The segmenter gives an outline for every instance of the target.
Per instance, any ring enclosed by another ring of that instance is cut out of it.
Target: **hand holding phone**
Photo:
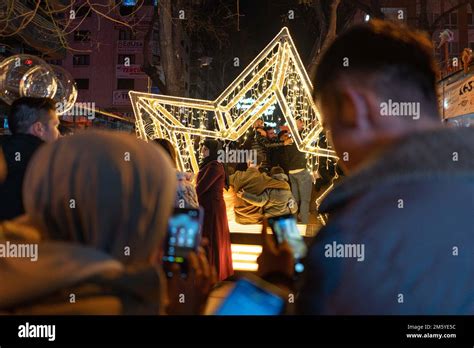
[[[306,256],[307,252],[307,247],[298,229],[295,216],[291,214],[278,216],[268,218],[268,223],[272,230],[275,242],[280,245],[284,242],[288,243],[292,250],[295,264],[295,273],[302,273],[304,269],[304,265],[302,261]]]
[[[267,232],[268,223],[266,219],[263,221],[262,232],[262,254],[257,258],[258,268],[258,275],[262,277],[274,273],[281,273],[289,278],[292,278],[295,272],[294,267],[294,259],[293,252],[289,244],[285,241],[279,245],[275,241]]]
[[[169,278],[167,284],[168,304],[166,310],[169,315],[194,315],[203,314],[207,301],[207,299],[213,287],[217,282],[217,274],[215,269],[210,266],[203,248],[199,247],[197,254],[193,251],[189,252],[188,257],[189,268],[186,277],[180,276],[180,266],[176,263],[171,264],[171,270],[173,270],[175,276]],[[186,298],[183,303],[183,296]]]
[[[188,272],[189,264],[188,256],[191,251],[197,252],[201,239],[201,230],[203,215],[203,209],[180,208],[176,208],[169,220],[168,224],[167,235],[165,239],[163,262],[163,267],[167,276],[172,278],[173,274],[173,264],[179,264],[182,276],[185,277]]]

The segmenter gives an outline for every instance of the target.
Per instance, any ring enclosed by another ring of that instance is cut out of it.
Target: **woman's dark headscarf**
[[[200,165],[200,168],[202,168],[209,163],[213,161],[217,161],[218,159],[218,151],[222,149],[221,145],[220,144],[217,140],[211,139],[206,139],[203,144],[203,145],[209,149],[209,155],[203,159]],[[229,187],[229,180],[227,164],[226,163],[222,163],[225,171],[225,188],[228,189]]]
[[[209,163],[218,159],[218,152],[220,148],[219,144],[217,140],[209,139],[208,139],[204,141],[203,146],[204,146],[209,149],[209,155],[202,160],[200,167],[201,168],[208,164]]]

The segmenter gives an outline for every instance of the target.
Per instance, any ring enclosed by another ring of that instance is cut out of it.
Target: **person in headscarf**
[[[164,314],[166,302],[166,284],[157,261],[173,205],[176,189],[176,178],[169,158],[162,149],[122,133],[89,132],[64,138],[57,142],[43,146],[34,156],[27,171],[23,191],[24,203],[30,226],[37,228],[42,240],[38,245],[37,258],[34,262],[27,258],[0,258],[0,311],[9,314]],[[0,242],[14,240],[15,228],[0,226]],[[193,253],[191,264],[196,264],[196,257]],[[155,170],[158,163],[161,170]],[[24,240],[25,244],[32,241]]]
[[[176,175],[178,183],[176,196],[175,203],[175,207],[182,208],[198,208],[199,206],[196,190],[194,185],[192,181],[194,174],[180,171],[176,169]],[[153,141],[162,147],[170,157],[175,168],[177,168],[177,160],[176,151],[170,140],[159,138]]]
[[[230,235],[223,192],[226,182],[226,172],[223,164],[218,161],[219,143],[215,140],[205,140],[201,150],[203,158],[198,175],[196,190],[198,195],[199,203],[204,209],[203,236],[207,238],[209,242],[207,246],[207,253],[210,264],[216,268],[219,280],[223,280],[233,275],[232,257]]]

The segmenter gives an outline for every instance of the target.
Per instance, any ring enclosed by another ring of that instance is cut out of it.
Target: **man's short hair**
[[[49,98],[21,97],[13,102],[11,106],[8,118],[8,125],[12,134],[27,133],[29,129],[34,123],[39,122],[46,123],[49,119],[49,112],[57,110],[55,101]]]
[[[334,86],[342,77],[351,78],[358,84],[372,90],[382,99],[393,99],[422,98],[436,108],[437,104],[436,82],[438,75],[438,68],[433,55],[433,48],[430,40],[424,33],[410,29],[403,25],[388,21],[373,20],[365,24],[354,26],[337,37],[322,57],[316,73],[314,95],[316,99],[335,91]]]
[[[278,135],[278,139],[280,140],[282,136],[286,135],[284,134],[288,134],[290,133],[286,130],[283,130],[279,132]]]

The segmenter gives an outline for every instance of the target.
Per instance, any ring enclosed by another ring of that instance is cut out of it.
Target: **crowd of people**
[[[255,152],[257,159],[253,165],[257,164],[260,172],[264,174],[269,174],[273,168],[280,168],[275,170],[283,172],[286,176],[285,180],[289,182],[293,200],[296,204],[297,208],[297,218],[300,223],[309,224],[310,204],[313,188],[313,173],[308,172],[306,153],[298,149],[287,126],[280,126],[277,133],[275,128],[270,126],[265,127],[263,119],[258,119],[254,124],[247,138],[243,143],[241,147],[244,149],[249,149]],[[240,219],[240,211],[239,213],[237,222],[244,223],[262,223],[262,212],[256,222],[251,218],[251,222],[246,222],[245,218]],[[302,133],[304,126],[303,120],[299,116],[296,120],[298,132]],[[241,206],[247,203],[252,204],[256,202],[244,198],[244,202],[238,202],[236,210]],[[252,194],[261,194],[264,190],[257,190],[260,192],[249,192]],[[269,189],[272,187],[267,187],[263,189]],[[244,191],[246,187],[241,187]]]
[[[0,314],[201,314],[212,288],[233,274],[224,191],[232,187],[236,195],[235,212],[238,223],[262,223],[262,253],[258,259],[258,276],[296,295],[296,314],[474,314],[473,236],[472,215],[474,207],[474,134],[472,129],[447,129],[440,121],[436,91],[437,70],[430,42],[424,35],[393,23],[376,20],[355,26],[338,36],[322,57],[318,70],[314,97],[320,108],[324,123],[347,177],[330,192],[319,209],[330,216],[327,224],[312,241],[302,278],[295,284],[293,252],[287,242],[277,246],[266,234],[265,217],[300,212],[300,221],[307,223],[311,177],[287,132],[280,132],[276,141],[273,129],[263,129],[260,121],[253,127],[256,134],[249,146],[258,152],[258,160],[231,174],[217,158],[219,143],[207,139],[201,148],[203,160],[197,177],[176,170],[176,149],[167,141],[144,142],[126,134],[90,131],[59,138],[59,121],[52,100],[22,97],[13,103],[8,121],[12,135],[0,139],[0,243],[35,243],[39,247],[37,260],[0,257]],[[164,277],[161,265],[162,247],[169,217],[175,207],[204,207],[203,246],[189,254],[190,270],[186,278],[180,277],[180,267],[175,263],[172,277]],[[421,116],[416,119],[409,116],[381,116],[380,104],[387,99],[420,103]],[[357,260],[350,255],[328,254],[326,249],[334,245],[365,245],[363,259]]]

